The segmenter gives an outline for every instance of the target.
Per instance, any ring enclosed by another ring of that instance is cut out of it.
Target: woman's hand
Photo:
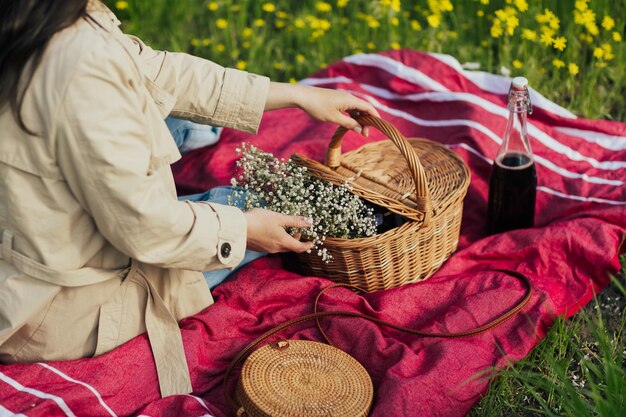
[[[302,228],[308,228],[312,226],[312,220],[301,216],[295,216],[282,214],[268,210],[256,208],[245,213],[247,220],[247,249],[270,253],[286,252],[289,251],[300,253],[310,249],[314,244],[311,242],[301,242],[297,238],[290,235],[285,231],[285,227]]]
[[[356,111],[380,117],[379,113],[371,104],[348,93],[335,90],[292,84],[279,83],[271,82],[265,109],[265,111],[289,107],[298,107],[304,110],[312,117],[321,121],[335,123],[347,129],[351,129],[368,136],[369,131],[368,127],[362,128],[358,122],[345,114],[349,111]]]

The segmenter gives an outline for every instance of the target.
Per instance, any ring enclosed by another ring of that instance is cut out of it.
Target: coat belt
[[[108,270],[89,267],[65,271],[58,271],[31,259],[13,250],[12,245],[13,233],[5,229],[2,233],[2,243],[0,253],[0,258],[11,264],[19,271],[34,278],[56,285],[64,287],[76,287],[97,284],[111,279],[123,277],[125,273],[135,276],[143,283],[148,295],[145,313],[145,322],[149,340],[155,362],[162,397],[179,394],[186,394],[192,392],[192,387],[181,334],[177,321],[168,309],[150,281],[138,267],[136,261],[132,260],[130,269],[114,270]]]

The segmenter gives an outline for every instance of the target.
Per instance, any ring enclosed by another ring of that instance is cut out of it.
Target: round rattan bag
[[[368,373],[358,361],[340,349],[318,342],[297,340],[270,343],[257,350],[248,357],[244,363],[235,395],[240,406],[237,412],[237,417],[329,417],[356,417],[367,416],[371,406],[373,397],[373,385]]]

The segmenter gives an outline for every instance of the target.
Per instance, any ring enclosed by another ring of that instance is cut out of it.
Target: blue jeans
[[[193,147],[199,143],[208,144],[211,140],[213,145],[218,140],[219,132],[216,135],[212,126],[201,125],[184,120],[171,118],[167,118],[166,122],[170,130],[179,149],[183,154],[183,149],[191,150],[188,141],[193,140]],[[211,290],[228,278],[235,270],[256,259],[265,255],[265,253],[247,250],[243,259],[234,269],[223,269],[203,272],[206,281]],[[203,193],[187,196],[179,197],[179,200],[202,201],[226,205],[228,202],[228,198],[232,193],[232,187],[225,187],[217,187]],[[239,200],[237,206],[243,210],[243,201]]]
[[[170,131],[181,154],[185,153],[198,148],[213,145],[219,140],[219,136],[221,132],[221,128],[216,127],[209,125],[204,125],[195,123],[182,119],[167,117],[165,121]]]

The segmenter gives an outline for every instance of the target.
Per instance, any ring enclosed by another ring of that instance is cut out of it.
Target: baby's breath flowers
[[[301,233],[303,239],[314,241],[313,249],[326,263],[332,259],[329,253],[322,247],[325,237],[348,238],[370,237],[376,233],[376,225],[373,210],[357,197],[349,192],[349,185],[337,186],[310,175],[305,167],[299,166],[291,160],[281,160],[249,144],[244,144],[237,152],[241,156],[237,163],[240,173],[230,181],[235,190],[229,203],[236,204],[243,202],[246,210],[259,207],[285,214],[309,217],[314,220],[313,228],[306,229],[288,230],[292,233]]]

